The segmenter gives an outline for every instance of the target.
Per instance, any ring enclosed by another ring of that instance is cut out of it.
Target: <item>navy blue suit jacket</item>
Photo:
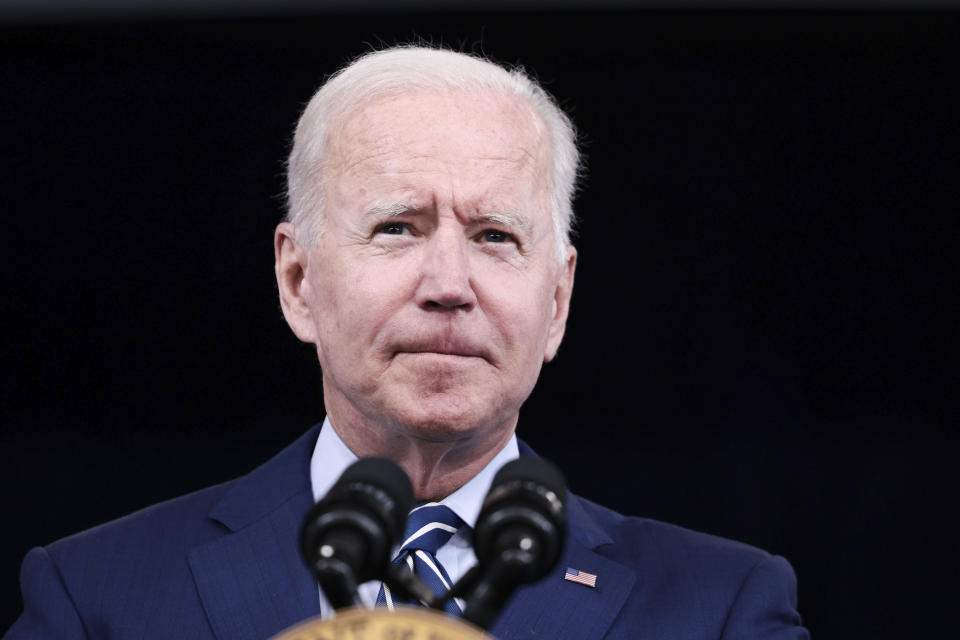
[[[308,465],[319,430],[318,425],[267,463],[241,478],[152,507],[27,553],[21,573],[24,612],[4,638],[11,639],[190,639],[261,640],[320,612],[316,585],[296,548],[301,521],[312,502]],[[807,638],[796,611],[795,577],[787,561],[752,547],[646,519],[627,518],[571,494],[568,501],[570,533],[561,565],[545,580],[518,591],[491,631],[502,640],[533,638],[583,640],[596,638],[755,639]],[[562,579],[565,566],[598,575],[595,589]]]

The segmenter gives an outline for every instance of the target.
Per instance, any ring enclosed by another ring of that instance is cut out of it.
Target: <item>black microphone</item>
[[[539,580],[555,567],[560,558],[566,535],[566,489],[564,477],[554,465],[540,458],[523,457],[504,465],[495,476],[480,513],[474,532],[474,548],[478,562],[445,597],[463,597],[466,601],[463,618],[484,629],[489,629],[510,597],[519,585]]]
[[[414,495],[411,483],[403,470],[392,461],[381,458],[364,458],[348,467],[327,495],[309,510],[301,531],[301,551],[327,597],[335,609],[350,606],[361,606],[356,585],[369,580],[382,579],[389,571],[391,549],[403,532],[407,514],[413,505]]]

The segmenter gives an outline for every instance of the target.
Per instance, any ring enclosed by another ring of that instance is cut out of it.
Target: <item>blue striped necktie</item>
[[[435,594],[440,595],[446,592],[452,584],[450,577],[437,560],[436,553],[465,523],[451,510],[444,505],[436,503],[425,503],[414,508],[409,514],[403,542],[393,564],[406,563],[427,585]],[[382,584],[376,602],[376,606],[387,606],[392,610],[395,600],[389,588]],[[460,605],[453,599],[445,604],[445,609],[449,614],[458,615],[462,612]]]

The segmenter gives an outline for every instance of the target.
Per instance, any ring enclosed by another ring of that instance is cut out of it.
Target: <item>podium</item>
[[[392,612],[384,608],[371,610],[359,608],[338,610],[335,617],[330,619],[312,618],[287,629],[270,640],[496,640],[479,628],[469,623],[423,607],[398,606]]]

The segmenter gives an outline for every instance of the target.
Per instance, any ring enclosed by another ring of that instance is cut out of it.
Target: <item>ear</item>
[[[297,240],[297,230],[291,223],[283,222],[276,227],[274,240],[275,258],[275,271],[282,311],[287,322],[293,332],[301,341],[314,343],[316,334],[311,309],[307,296],[309,289],[306,278],[307,270],[307,253]]]
[[[563,337],[572,294],[577,256],[577,250],[572,246],[567,246],[566,251],[566,258],[554,293],[553,306],[553,314],[551,320],[544,357],[544,362],[550,362],[555,356]]]

